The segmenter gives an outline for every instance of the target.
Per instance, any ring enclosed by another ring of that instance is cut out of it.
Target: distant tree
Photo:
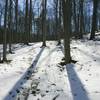
[[[42,0],[42,32],[43,38],[43,42],[42,46],[46,46],[46,14],[47,10],[46,12],[47,8],[47,0]]]
[[[3,42],[3,61],[7,61],[6,55],[7,45],[7,17],[8,5],[8,0],[5,0],[5,8],[4,21],[4,29]]]
[[[61,0],[59,0],[58,5],[59,3],[59,8],[58,17],[59,15],[58,22],[58,45],[62,44],[61,43],[61,38],[62,28],[62,24],[61,26],[62,22],[62,4]]]
[[[26,0],[26,4],[25,7],[26,5],[25,10],[25,40],[24,41],[26,42],[23,42],[27,45],[30,45],[28,44],[29,40],[29,34],[28,36],[29,31],[29,27],[27,26],[29,26],[28,17],[29,11],[28,13],[29,9],[28,4],[28,0]]]
[[[59,5],[58,4],[58,0],[54,0],[54,10],[55,22],[55,33],[56,35],[54,36],[58,36],[58,19],[59,21],[58,16],[58,9]]]
[[[32,13],[32,0],[30,0],[30,4],[29,15],[29,41],[30,39],[30,35],[32,32],[32,16],[33,18]]]
[[[15,0],[15,30],[17,34],[18,31],[18,0]]]
[[[95,34],[97,22],[97,12],[98,4],[98,0],[93,0],[93,10],[92,23],[92,27],[91,31],[90,40],[94,39],[95,38]]]
[[[12,23],[13,15],[12,17],[13,13],[13,5],[12,0],[9,0],[9,9],[8,22],[9,35],[9,53],[12,53]]]
[[[58,44],[56,45],[60,45],[61,44],[60,40],[61,28],[61,21],[62,13],[61,15],[62,10],[61,12],[62,7],[61,9],[62,5],[61,7],[61,0],[54,0],[54,11],[55,21],[55,25],[54,30],[56,31],[54,31],[56,35],[54,36],[57,36]]]
[[[83,38],[84,26],[84,19],[83,12],[83,8],[84,0],[80,0],[79,4],[80,3],[79,11],[80,9],[80,25],[79,23],[80,27],[79,32],[80,30],[79,38]]]
[[[78,31],[78,27],[77,18],[76,7],[77,7],[76,4],[76,0],[73,0],[73,16],[74,26],[75,30],[74,28],[75,35]]]

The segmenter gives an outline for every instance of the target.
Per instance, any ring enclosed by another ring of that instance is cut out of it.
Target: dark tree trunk
[[[58,4],[59,2],[59,15],[58,28],[58,45],[62,44],[61,43],[61,32],[62,34],[61,30],[61,26],[62,28],[61,23],[62,19],[61,21],[62,15],[62,5],[61,0],[59,0]]]
[[[64,44],[65,58],[65,63],[67,64],[71,62],[71,58],[70,49],[70,30],[71,16],[71,0],[67,0],[66,2],[66,0],[62,0],[62,4],[63,16],[64,32]]]
[[[32,0],[30,0],[30,5],[29,18],[29,42],[30,40],[30,36],[32,32]]]
[[[12,0],[10,0],[9,11],[9,23],[8,27],[9,29],[9,53],[12,53],[12,48],[11,50],[12,44],[12,14],[13,16],[12,8],[13,10],[12,4]]]
[[[18,31],[18,0],[15,0],[15,28],[17,34]]]
[[[43,6],[42,11],[42,30],[43,38],[43,42],[42,46],[46,46],[46,11],[47,13],[46,8],[47,4],[47,0],[43,0],[42,3],[42,8]]]
[[[84,0],[80,0],[80,27],[79,32],[80,30],[79,38],[83,38],[83,33],[84,27],[84,23],[83,10],[83,4]]]
[[[54,14],[55,18],[55,39],[57,35],[58,37],[58,0],[54,0],[54,10],[55,16]]]
[[[6,55],[7,45],[7,16],[8,4],[8,0],[6,0],[5,3],[5,8],[4,21],[4,29],[3,42],[3,61],[7,61]]]
[[[96,25],[97,21],[97,12],[98,4],[98,0],[93,0],[93,10],[92,23],[92,27],[91,31],[90,40],[94,39],[95,37],[96,26],[97,24]]]
[[[28,43],[29,41],[29,33],[28,28],[29,30],[28,26],[29,22],[28,24],[28,0],[26,0],[26,4],[25,13],[25,38],[24,42],[25,40],[24,44],[29,45]]]
[[[76,16],[76,4],[75,0],[73,0],[73,4],[74,16],[73,14],[74,22],[75,30],[75,34],[76,34],[78,29]]]

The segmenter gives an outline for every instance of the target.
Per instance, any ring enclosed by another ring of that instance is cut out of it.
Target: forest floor
[[[100,41],[92,41],[85,39],[83,40],[75,40],[71,41],[71,53],[73,60],[75,60],[78,62],[75,64],[69,64],[65,66],[63,66],[59,65],[59,64],[64,56],[63,51],[63,45],[59,46],[56,46],[58,42],[52,41],[48,41],[47,43],[47,47],[45,48],[39,48],[41,47],[41,43],[34,43],[29,46],[21,47],[18,43],[16,47],[20,47],[14,50],[15,54],[9,54],[7,55],[8,59],[13,61],[8,63],[0,64],[0,100],[100,100]]]

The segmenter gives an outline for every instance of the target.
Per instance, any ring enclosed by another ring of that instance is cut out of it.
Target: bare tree
[[[80,30],[79,38],[83,38],[83,33],[84,27],[84,23],[83,10],[83,6],[84,0],[80,0],[79,4],[80,2],[80,25],[79,23],[80,27],[79,32]]]
[[[64,32],[64,45],[65,59],[65,63],[67,64],[71,62],[71,58],[70,49],[70,30],[71,16],[71,0],[62,0],[62,4],[63,18]]]
[[[8,22],[9,34],[9,53],[12,53],[12,23],[13,15],[12,17],[13,13],[13,5],[12,0],[9,0],[9,11]]]
[[[98,0],[93,0],[93,12],[92,23],[92,27],[91,31],[90,40],[94,39],[95,37],[96,26],[97,24],[96,25],[97,21],[97,12],[98,4]]]
[[[61,31],[62,27],[62,24],[61,26],[62,20],[62,5],[61,0],[59,0],[58,5],[59,3],[59,13],[58,11],[59,15],[58,13],[59,18],[57,19],[59,19],[58,22],[58,44],[56,45],[60,45],[61,44],[61,40],[60,40],[61,38],[61,34],[62,30]]]
[[[42,0],[42,30],[43,38],[43,42],[42,46],[46,46],[46,11],[47,13],[46,9],[47,5],[47,0]]]
[[[28,12],[29,14],[28,10],[29,12],[28,7],[29,9],[28,4],[28,0],[26,0],[26,4],[25,7],[26,5],[25,10],[25,40],[24,40],[26,45],[30,45],[28,43],[29,37],[28,32],[29,34],[28,28],[29,30],[28,26],[29,22],[28,24]]]
[[[78,28],[76,15],[76,0],[73,0],[73,17],[75,30],[75,35],[77,32]]]
[[[30,40],[30,35],[32,32],[32,0],[30,0],[30,5],[29,18],[29,38]]]
[[[7,45],[7,16],[8,4],[8,0],[6,0],[5,3],[5,8],[4,21],[4,29],[3,42],[3,61],[7,61],[6,55]]]
[[[59,5],[58,4],[58,0],[54,0],[54,10],[55,22],[55,31],[56,37],[58,34],[58,9]]]
[[[15,0],[15,28],[17,34],[18,28],[18,0]]]

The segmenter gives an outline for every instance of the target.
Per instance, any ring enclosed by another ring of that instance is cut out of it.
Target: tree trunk
[[[77,22],[76,15],[76,4],[75,0],[73,0],[73,4],[74,16],[73,14],[74,21],[75,31],[75,35],[77,32],[77,28],[78,30],[77,26]]]
[[[43,38],[43,42],[42,46],[46,46],[46,12],[47,0],[42,0],[42,8],[43,6],[42,11],[42,30]]]
[[[29,41],[28,42],[29,38],[29,34],[28,36],[29,33],[28,28],[29,30],[28,26],[29,22],[28,24],[28,0],[26,0],[26,4],[25,15],[25,38],[24,42],[25,40],[24,44],[29,45],[28,43]]]
[[[3,61],[7,61],[6,55],[7,43],[7,16],[8,4],[8,0],[6,0],[5,3],[5,8],[4,21],[4,29],[3,42]]]
[[[96,25],[97,21],[97,10],[98,6],[97,8],[98,4],[98,0],[93,0],[93,10],[92,23],[92,27],[91,31],[90,40],[93,40],[95,37],[96,26],[97,24]]]
[[[71,10],[70,12],[71,8],[71,0],[67,0],[66,2],[66,0],[62,0],[62,6],[63,14],[63,18],[64,32],[64,45],[65,59],[65,63],[67,64],[71,62],[71,58],[70,49],[70,30],[71,16]]]
[[[13,15],[12,8],[13,10],[12,4],[12,0],[10,0],[9,11],[9,22],[8,26],[9,30],[9,53],[12,53],[12,13]]]
[[[58,45],[62,44],[61,43],[61,26],[62,28],[61,24],[62,12],[61,14],[62,10],[60,9],[62,9],[62,5],[61,0],[59,0],[58,4],[59,2],[59,15],[58,28]]]
[[[30,36],[32,32],[32,0],[30,0],[30,5],[29,18],[29,42],[30,40]]]
[[[15,0],[15,28],[17,34],[18,31],[18,0]]]
[[[84,21],[83,12],[83,4],[84,0],[80,0],[80,27],[79,32],[80,30],[79,38],[83,38],[83,33],[84,27],[83,29],[84,25]]]

